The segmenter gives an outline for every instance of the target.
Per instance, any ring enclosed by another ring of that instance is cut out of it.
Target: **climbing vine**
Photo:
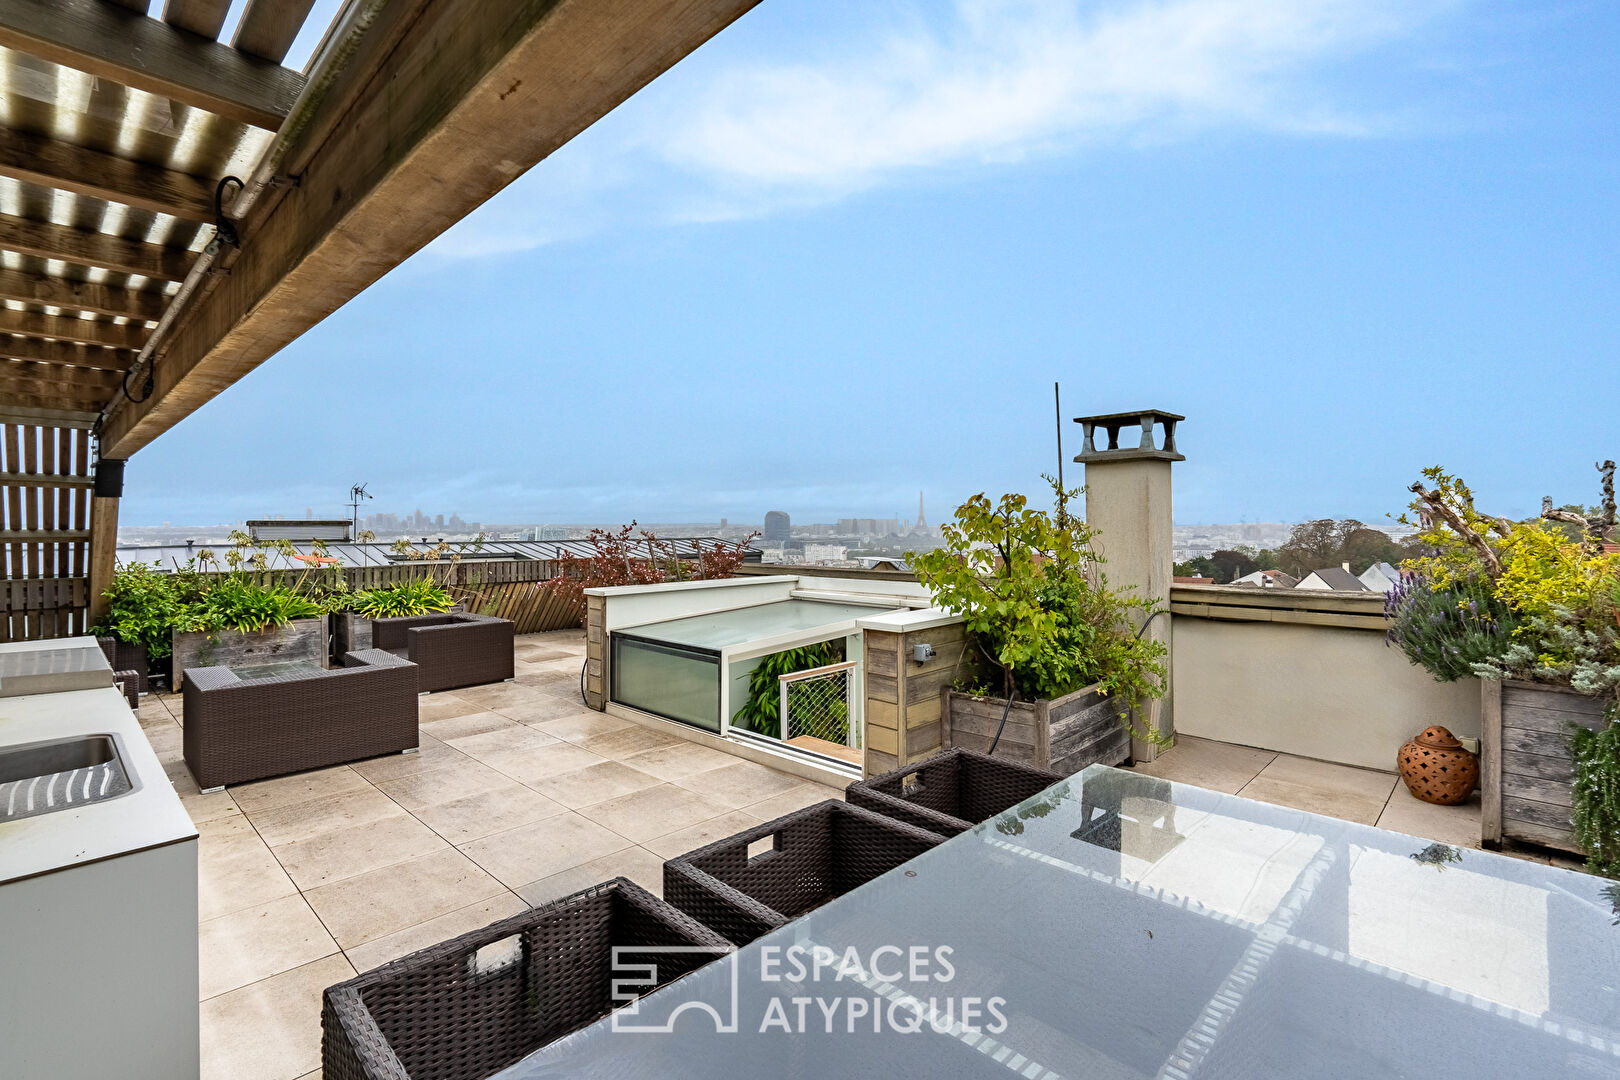
[[[1598,732],[1578,727],[1571,732],[1571,746],[1575,769],[1572,818],[1576,840],[1587,854],[1587,867],[1591,872],[1610,877],[1620,877],[1620,705],[1611,702],[1604,711],[1608,724]]]

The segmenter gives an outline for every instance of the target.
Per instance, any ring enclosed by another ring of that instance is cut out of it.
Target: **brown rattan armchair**
[[[144,645],[125,643],[111,637],[98,637],[97,642],[114,671],[115,681],[133,709],[138,707],[138,696],[148,691],[148,667],[147,650]]]
[[[845,797],[851,803],[947,837],[958,835],[1064,780],[1062,775],[955,747],[922,762],[850,784]]]
[[[833,799],[759,825],[664,863],[664,896],[669,902],[741,946],[895,868],[943,841],[938,835]],[[769,838],[771,848],[750,858],[749,846]]]
[[[618,1004],[615,987],[646,993],[724,955],[731,948],[725,940],[626,879],[617,878],[402,958],[326,990],[322,1007],[324,1080],[483,1080],[540,1048],[609,1014]],[[655,964],[656,979],[636,985],[633,965]],[[635,947],[650,947],[655,951],[637,955]]]
[[[184,679],[183,755],[195,781],[204,790],[408,750],[419,746],[415,666],[391,654],[376,649],[347,653],[343,669],[317,670],[244,679],[224,667],[188,668]]]
[[[514,624],[509,620],[464,613],[373,619],[373,648],[388,651],[417,665],[418,691],[425,693],[504,681],[514,678]]]

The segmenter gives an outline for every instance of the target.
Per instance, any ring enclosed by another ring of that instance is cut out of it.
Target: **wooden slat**
[[[303,25],[315,0],[249,0],[231,42],[233,47],[252,56],[277,63],[282,62]]]
[[[20,181],[198,222],[213,222],[213,183],[192,175],[79,146],[61,140],[10,128],[0,128],[0,175]]]
[[[40,530],[48,537],[57,533],[55,489],[45,489],[38,492],[40,503]],[[56,473],[56,445],[53,428],[41,428],[40,471],[44,473]],[[41,544],[41,575],[46,578],[54,578],[56,574],[57,543],[48,542]]]
[[[24,514],[22,524],[24,528],[10,534],[24,544],[24,565],[26,576],[39,577],[38,546],[29,540],[37,540],[37,536],[29,536],[30,532],[37,532],[39,527],[38,508],[38,489],[23,489]],[[40,471],[37,454],[37,426],[23,425],[20,430],[23,442],[23,471],[32,473]]]
[[[69,411],[58,409],[35,408],[17,404],[12,398],[0,399],[0,423],[46,423],[53,426],[80,429],[93,428],[98,418],[96,412]]]
[[[210,41],[217,40],[230,7],[230,0],[166,0],[162,12],[162,20],[167,24],[200,36]]]
[[[107,414],[102,443],[111,456],[128,457],[299,336],[755,5],[758,0],[599,0],[593,3],[494,5],[480,0],[441,0],[427,5],[403,0],[386,8],[360,43],[360,51],[305,121],[283,164],[301,183],[267,191],[243,217],[243,246],[221,254],[226,274],[212,275],[162,341],[154,394],[142,404],[120,402]]]
[[[20,455],[19,424],[7,423],[4,429],[5,451],[5,467],[8,472],[27,472]],[[7,514],[5,525],[7,531],[23,528],[21,490],[17,485],[6,488]],[[10,548],[6,577],[17,577],[23,575],[23,549],[21,543],[13,542]]]
[[[67,540],[88,540],[90,535],[88,530],[66,530],[32,528],[30,529],[0,531],[0,543],[43,543]],[[37,517],[38,508],[37,502],[33,513],[29,517]]]
[[[9,0],[0,7],[0,45],[269,131],[279,127],[303,86],[303,78],[296,73],[214,42],[203,40],[157,21],[92,0]]]
[[[25,363],[35,362],[48,366],[60,366],[119,372],[127,371],[136,354],[131,350],[110,348],[0,334],[0,359]]]
[[[108,394],[120,385],[121,376],[116,373],[89,369],[16,364],[10,361],[0,361],[0,389],[24,395],[59,395],[69,399],[89,399]],[[13,375],[11,371],[25,367],[43,368],[42,373]]]
[[[110,316],[125,316],[139,321],[154,322],[161,318],[169,298],[159,292],[148,290],[132,290],[111,286],[31,274],[16,270],[0,269],[0,298],[41,305],[46,305]]]
[[[1481,738],[1481,828],[1482,844],[1489,848],[1499,847],[1502,837],[1502,778],[1505,765],[1502,737],[1502,689],[1500,680],[1481,680],[1482,729]]]
[[[17,485],[51,487],[56,488],[93,487],[94,483],[93,478],[56,473],[33,475],[6,471],[0,473],[0,486]],[[66,431],[71,429],[60,429]]]
[[[107,234],[0,214],[0,248],[28,255],[96,267],[163,280],[182,281],[195,257],[187,250],[129,240]]]
[[[1249,606],[1180,602],[1173,601],[1170,606],[1172,615],[1230,621],[1284,623],[1383,631],[1387,629],[1387,618],[1382,615],[1358,614]]]
[[[33,412],[38,420],[55,425],[65,423],[92,424],[97,415],[110,401],[113,393],[101,394],[75,388],[44,394],[30,392],[26,390],[0,387],[0,412],[15,416]]]
[[[127,350],[139,350],[149,333],[143,325],[132,323],[117,324],[104,321],[72,317],[47,315],[39,312],[6,307],[0,309],[0,333],[48,339]]]

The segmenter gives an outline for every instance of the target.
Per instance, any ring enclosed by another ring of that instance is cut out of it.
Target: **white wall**
[[[772,576],[638,586],[627,586],[586,590],[588,595],[605,597],[604,628],[608,631],[790,599],[800,580],[793,576]]]
[[[1398,748],[1427,725],[1440,724],[1459,736],[1480,736],[1480,689],[1477,679],[1442,685],[1408,661],[1398,648],[1388,647],[1380,630],[1287,622],[1222,620],[1176,615],[1174,664],[1175,726],[1178,733],[1388,771],[1394,769]]]

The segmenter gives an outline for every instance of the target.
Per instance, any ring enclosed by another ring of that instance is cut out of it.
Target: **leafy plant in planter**
[[[317,618],[326,610],[316,599],[299,593],[284,584],[263,585],[248,579],[226,578],[213,584],[179,622],[177,628],[185,632],[213,632],[228,630],[250,633],[283,626],[293,620]]]
[[[1480,576],[1454,577],[1448,584],[1436,586],[1428,577],[1407,573],[1386,598],[1385,611],[1391,623],[1385,639],[1402,649],[1409,661],[1429,671],[1437,681],[1448,682],[1477,675],[1476,666],[1498,658],[1509,645],[1519,620],[1510,607],[1496,596],[1488,580]]]
[[[449,591],[430,578],[423,578],[389,587],[381,587],[354,593],[347,608],[355,614],[365,618],[384,618],[403,617],[446,612],[453,606],[453,599]]]
[[[1597,732],[1578,727],[1571,734],[1571,746],[1575,769],[1572,816],[1576,839],[1586,853],[1588,869],[1604,876],[1620,878],[1620,705],[1611,702],[1606,711],[1607,727]]]
[[[176,577],[136,562],[118,570],[104,595],[109,601],[108,611],[92,628],[93,634],[113,637],[122,642],[145,646],[149,659],[160,659],[170,654],[173,631],[186,616],[186,601],[181,582]]]
[[[1057,514],[1031,508],[1024,495],[1008,494],[993,502],[981,492],[957,508],[954,521],[942,527],[943,546],[912,558],[912,564],[937,605],[963,618],[972,649],[983,663],[983,672],[967,674],[968,683],[986,689],[985,682],[999,683],[999,694],[1029,701],[1058,698],[1095,683],[1104,695],[1116,696],[1128,705],[1163,694],[1165,645],[1138,635],[1136,628],[1155,613],[1152,603],[1108,588],[1090,527],[1066,514],[1066,505],[1084,489],[1064,490],[1049,476],[1056,498]]]
[[[616,530],[592,529],[585,538],[593,550],[590,556],[561,555],[558,575],[546,583],[547,588],[577,606],[583,620],[585,612],[584,591],[589,588],[658,584],[668,581],[724,579],[733,576],[746,555],[749,543],[760,534],[756,532],[739,541],[698,549],[695,558],[681,558],[673,541],[662,540],[647,530],[637,530],[635,521]]]
[[[843,658],[842,642],[822,642],[799,648],[786,650],[763,657],[750,674],[748,699],[733,717],[733,723],[761,734],[775,738],[781,738],[780,691],[779,676],[841,662]]]

